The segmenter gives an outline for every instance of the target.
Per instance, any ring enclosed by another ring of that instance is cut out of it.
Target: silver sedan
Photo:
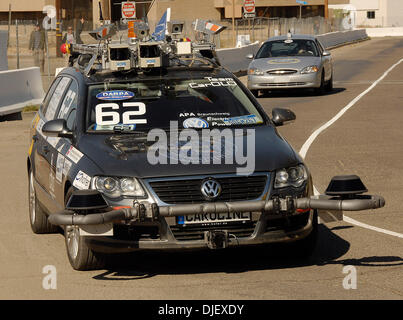
[[[256,97],[259,93],[259,91],[267,90],[266,91],[281,89],[310,88],[314,88],[317,94],[322,94],[333,89],[333,61],[330,52],[326,51],[323,46],[316,37],[304,35],[292,35],[288,34],[287,36],[273,37],[263,43],[255,57],[249,54],[246,58],[253,59],[248,68],[248,87]]]

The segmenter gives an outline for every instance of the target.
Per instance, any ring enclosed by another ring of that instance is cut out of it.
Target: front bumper
[[[275,197],[269,200],[188,204],[181,204],[160,207],[154,203],[137,203],[133,207],[107,211],[101,213],[79,214],[68,210],[50,215],[49,222],[56,225],[79,225],[86,226],[106,224],[111,222],[135,226],[157,226],[159,237],[143,239],[130,239],[124,240],[111,237],[96,237],[90,236],[86,237],[86,242],[94,251],[103,252],[125,252],[143,249],[194,249],[207,248],[208,244],[205,239],[179,241],[166,221],[179,216],[198,214],[212,214],[252,212],[253,229],[249,235],[239,236],[228,234],[228,246],[253,245],[276,242],[287,242],[299,240],[309,235],[313,227],[313,220],[314,210],[356,211],[379,208],[384,206],[385,202],[381,196],[357,196],[353,199],[334,198],[326,196],[299,198],[287,196],[283,198]]]
[[[266,75],[268,74],[262,76],[248,75],[247,87],[251,90],[261,90],[268,89],[266,90],[284,89],[307,88],[316,88],[320,87],[321,83],[321,76],[319,72],[315,73],[307,74],[302,74],[298,73],[290,75]]]
[[[89,236],[85,237],[85,241],[90,248],[96,252],[111,253],[123,253],[144,250],[168,251],[185,250],[194,250],[207,249],[208,245],[204,239],[200,240],[195,240],[185,241],[176,239],[175,236],[167,224],[162,220],[160,230],[164,230],[160,235],[162,239],[132,240],[128,240],[116,239],[112,237],[97,237]],[[313,213],[308,212],[307,221],[305,225],[295,230],[270,230],[270,220],[262,219],[258,220],[252,234],[248,237],[234,237],[230,236],[228,240],[228,247],[246,246],[250,246],[281,242],[283,243],[296,241],[304,238],[309,235],[312,230]]]

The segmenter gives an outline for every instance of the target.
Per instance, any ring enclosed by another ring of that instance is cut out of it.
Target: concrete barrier
[[[367,28],[366,31],[369,37],[392,37],[394,36],[399,37],[403,37],[403,28],[401,27],[393,27],[389,28]]]
[[[0,71],[3,71],[8,69],[7,46],[8,36],[8,32],[6,31],[0,30]]]
[[[365,29],[360,29],[356,30],[339,32],[334,32],[316,36],[325,47],[327,49],[333,48],[350,43],[364,40],[368,39],[368,35]]]
[[[4,71],[0,71],[0,116],[6,115],[19,112],[26,106],[32,104],[40,104],[44,96],[44,92],[42,84],[41,76],[39,67],[32,67],[23,69]]]
[[[250,60],[246,58],[246,55],[251,54],[255,55],[260,47],[259,41],[254,43],[243,47],[238,48],[220,49],[217,50],[217,55],[222,65],[229,70],[234,73],[241,72],[247,70]]]

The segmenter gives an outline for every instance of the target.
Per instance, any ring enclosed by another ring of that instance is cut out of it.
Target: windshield
[[[255,125],[265,123],[262,116],[248,97],[232,78],[217,78],[206,77],[199,79],[175,80],[151,80],[139,82],[106,83],[89,86],[87,125],[87,132],[110,131],[141,132],[156,128],[166,129],[170,127],[172,121],[176,121],[179,128],[203,128],[241,126]]]
[[[276,57],[301,56],[313,56],[317,57],[319,56],[317,48],[313,40],[281,40],[279,41],[273,41],[265,43],[260,49],[256,55],[256,59]]]

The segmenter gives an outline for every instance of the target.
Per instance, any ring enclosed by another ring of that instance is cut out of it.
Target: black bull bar
[[[104,208],[95,212],[89,209],[85,214],[81,214],[84,210],[72,209],[67,206],[67,209],[49,216],[49,222],[54,225],[98,225],[120,220],[133,221],[144,221],[147,219],[156,220],[160,217],[168,217],[201,214],[218,214],[229,213],[258,212],[270,214],[282,214],[293,213],[298,209],[308,209],[338,211],[358,211],[381,208],[385,205],[385,201],[382,196],[372,195],[355,195],[354,198],[344,197],[334,197],[322,195],[318,197],[302,198],[294,198],[290,196],[283,198],[274,198],[270,200],[230,202],[214,202],[194,204],[180,204],[169,206],[159,206],[154,203],[134,203],[133,207],[122,208],[115,210],[111,208]]]

